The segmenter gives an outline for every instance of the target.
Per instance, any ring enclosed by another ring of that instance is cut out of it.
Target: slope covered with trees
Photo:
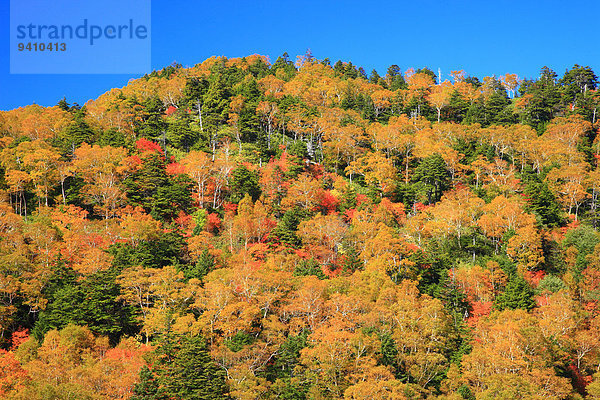
[[[266,57],[254,55],[239,59],[213,57],[191,68],[174,65],[135,80],[81,106],[62,100],[55,107],[30,106],[0,113],[0,397],[11,399],[426,399],[563,399],[600,398],[600,266],[599,197],[600,188],[597,78],[590,68],[576,65],[561,77],[544,66],[537,80],[520,80],[515,74],[479,79],[454,70],[447,81],[426,68],[401,72],[395,64],[382,76],[347,63],[316,60],[309,52],[294,63],[285,54],[271,64]]]

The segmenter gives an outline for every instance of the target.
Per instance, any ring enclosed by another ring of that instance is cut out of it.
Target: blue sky
[[[592,0],[488,1],[439,1],[427,0],[371,2],[361,1],[236,1],[226,0],[172,1],[152,0],[152,69],[159,69],[174,62],[190,66],[214,55],[237,57],[256,53],[270,56],[272,62],[286,50],[293,58],[310,48],[314,56],[320,59],[327,57],[334,62],[339,59],[364,67],[368,73],[375,67],[382,76],[389,65],[398,64],[402,70],[427,66],[436,71],[440,67],[445,77],[451,70],[463,69],[470,75],[481,76],[516,73],[521,77],[536,77],[541,67],[547,65],[560,75],[574,64],[589,65],[600,75],[599,31],[595,20],[600,10],[600,2]],[[70,101],[82,104],[114,87],[121,87],[137,75],[10,75],[9,70],[9,5],[7,0],[0,0],[0,109],[5,110],[29,104],[53,105],[64,96]]]

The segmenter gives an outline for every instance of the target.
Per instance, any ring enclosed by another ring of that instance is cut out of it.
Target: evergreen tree
[[[509,107],[511,103],[504,89],[497,89],[489,98],[485,103],[485,125],[496,124],[512,124],[516,122],[516,116],[512,114],[512,109]]]
[[[414,175],[413,180],[420,183],[427,196],[428,204],[432,204],[440,199],[444,190],[446,190],[449,184],[449,174],[444,161],[440,154],[436,153],[424,159],[423,159],[417,168]]]
[[[348,249],[346,250],[344,255],[343,270],[347,273],[351,274],[358,270],[362,270],[364,266],[364,262],[359,256],[359,254],[354,245],[349,245]]]
[[[589,66],[583,67],[577,64],[575,64],[572,69],[566,71],[563,77],[559,82],[563,89],[567,101],[574,102],[577,100],[578,95],[584,95],[589,90],[595,90],[598,83],[598,78]]]
[[[573,245],[577,250],[577,255],[575,268],[578,275],[583,270],[590,264],[590,257],[594,252],[596,247],[600,242],[600,234],[592,227],[588,225],[581,225],[575,229],[571,229],[566,233],[563,245],[565,249]]]
[[[232,203],[238,203],[247,193],[255,202],[260,196],[261,191],[258,182],[258,178],[257,174],[251,171],[245,165],[241,165],[232,171],[229,199]]]
[[[536,129],[541,133],[546,123],[552,119],[557,111],[558,105],[561,99],[560,88],[557,83],[557,74],[547,67],[542,67],[540,74],[540,78],[536,81],[529,81],[525,80],[520,86],[520,91],[521,95],[530,95],[525,109],[521,114],[521,119],[524,123],[528,124]]]
[[[458,327],[465,317],[472,310],[466,296],[459,288],[449,274],[448,270],[441,273],[440,282],[435,286],[434,296],[442,301],[452,317],[454,326]]]
[[[182,103],[187,105],[190,109],[194,109],[198,113],[198,106],[202,107],[202,102],[210,84],[208,80],[203,77],[199,78],[197,77],[193,77],[188,79],[184,88],[183,93]]]
[[[340,107],[345,110],[350,109],[359,110],[357,106],[356,96],[354,94],[351,89],[350,85],[348,85],[345,90],[341,100]]]
[[[463,122],[467,124],[473,124],[477,123],[483,126],[487,126],[489,124],[486,117],[486,113],[485,104],[481,98],[469,105],[469,106],[466,112],[465,117]]]
[[[478,77],[471,76],[467,76],[464,80],[464,82],[472,85],[476,88],[478,88],[482,86],[482,84]]]
[[[454,362],[459,363],[464,355],[469,353],[471,349],[470,341],[471,337],[469,330],[465,322],[465,318],[471,312],[471,307],[464,292],[458,286],[451,277],[448,270],[441,273],[440,282],[435,286],[434,296],[442,301],[452,320],[452,326],[451,331],[448,336],[447,354],[449,359]]]
[[[358,76],[363,79],[367,80],[368,78],[366,72],[363,67],[359,67],[357,71],[358,72]]]
[[[191,128],[187,113],[178,118],[173,122],[167,125],[165,137],[170,145],[178,149],[188,151],[200,138],[199,132]]]
[[[165,108],[162,102],[158,96],[152,96],[145,99],[142,104],[144,112],[141,116],[141,122],[139,122],[135,128],[136,134],[141,137],[157,140],[162,139],[167,127],[164,117]]]
[[[447,111],[448,119],[454,122],[461,123],[465,117],[469,106],[468,102],[463,98],[457,90],[454,90],[451,94]]]
[[[366,95],[359,94],[357,104],[358,108],[362,111],[361,116],[365,119],[371,121],[375,121],[375,116],[374,105],[372,100],[370,96]]]
[[[300,260],[297,264],[294,271],[294,276],[315,276],[322,280],[327,278],[323,272],[321,266],[315,259],[312,258],[308,260]]]
[[[333,67],[334,72],[339,76],[343,76],[345,72],[345,67],[342,61],[341,60],[337,60]]]
[[[223,71],[218,69],[214,71],[209,80],[210,84],[203,97],[202,103],[203,121],[204,129],[217,130],[219,126],[225,123],[228,119],[229,105],[229,101],[231,94],[230,88],[226,82],[226,76]]]
[[[101,133],[97,143],[102,146],[123,147],[127,147],[127,143],[128,139],[123,132],[118,130],[114,128],[109,128]]]
[[[293,62],[289,58],[288,52],[284,52],[282,56],[278,57],[274,64],[272,65],[271,69],[271,73],[278,75],[277,72],[281,70],[281,76],[286,80],[290,80],[296,73],[296,69]]]
[[[399,353],[393,337],[387,332],[379,334],[381,344],[380,345],[380,363],[384,365],[393,367],[396,374],[399,372],[399,368],[398,361],[397,357]]]
[[[65,154],[72,155],[75,149],[85,142],[90,143],[94,142],[95,133],[87,123],[85,120],[85,108],[73,111],[74,119],[72,123],[67,126],[65,130],[59,133],[55,138],[55,145],[60,148],[64,155]]]
[[[406,88],[406,83],[399,67],[399,66],[394,64],[390,66],[387,70],[386,77],[385,75],[385,80],[389,89],[390,90],[395,91],[399,89],[403,89]]]
[[[374,68],[371,72],[369,79],[369,82],[373,84],[378,84],[381,78],[380,76]]]
[[[511,275],[504,291],[497,296],[495,303],[496,308],[500,310],[509,309],[515,309],[519,308],[521,309],[530,310],[535,307],[534,292],[530,285],[525,280],[522,276],[515,272]]]
[[[134,385],[133,394],[130,400],[168,400],[167,395],[161,389],[157,378],[151,370],[145,365],[144,365],[140,371],[140,381]]]
[[[298,335],[289,335],[281,345],[275,360],[272,365],[268,366],[267,375],[270,380],[274,380],[278,378],[290,377],[294,375],[294,369],[300,362],[300,351],[307,346],[308,343],[307,338],[309,334],[309,330],[302,330]]]
[[[418,74],[419,73],[427,75],[431,77],[433,81],[433,82],[437,82],[438,78],[436,74],[429,68],[428,67],[425,67],[418,69],[414,72]]]
[[[203,251],[195,264],[186,267],[183,272],[186,279],[190,279],[193,278],[202,280],[209,272],[213,270],[215,266],[215,262],[214,258],[208,251],[208,249],[203,250]]]
[[[170,221],[178,216],[180,211],[188,212],[191,206],[191,190],[192,184],[189,178],[184,175],[167,175],[166,170],[166,162],[164,158],[161,154],[155,153],[144,158],[141,168],[127,178],[124,182],[128,199],[131,205],[142,207],[155,218],[164,221]]]
[[[300,222],[306,218],[309,214],[307,210],[296,207],[295,206],[294,208],[287,210],[278,222],[277,226],[273,230],[270,235],[272,237],[277,238],[280,243],[295,246],[299,245],[301,241],[297,234],[297,229]]]
[[[168,232],[163,232],[152,240],[142,241],[135,245],[119,242],[114,244],[109,247],[109,253],[113,255],[113,265],[120,269],[140,265],[149,268],[161,268],[165,266],[172,265],[177,266],[185,263],[183,258],[184,240],[180,233],[176,231],[170,231]]]
[[[57,104],[58,107],[64,111],[69,111],[69,105],[66,100],[66,97],[63,97]]]
[[[267,75],[269,74],[270,70],[269,71],[269,66],[261,59],[263,58],[258,58],[254,60],[254,62],[248,65],[248,70],[252,76],[256,79],[261,79]]]
[[[359,73],[356,68],[352,63],[353,62],[348,62],[345,66],[344,77],[348,79],[356,79],[359,75]]]
[[[552,227],[561,225],[563,221],[561,209],[554,195],[548,187],[546,181],[540,181],[536,175],[535,177],[530,178],[525,187],[525,194],[528,198],[526,209],[538,217],[541,222],[545,225]]]
[[[161,377],[170,396],[182,400],[212,400],[227,399],[228,390],[224,371],[219,368],[211,358],[205,340],[199,337],[194,337],[190,338],[181,338],[182,343],[171,364],[165,366],[165,374]]]
[[[79,325],[87,325],[94,334],[110,336],[112,343],[117,343],[119,338],[124,334],[133,334],[137,332],[133,308],[116,299],[120,296],[120,288],[115,282],[116,270],[111,269],[90,275],[80,282],[73,282],[56,289],[50,298],[50,302],[45,310],[41,312],[32,333],[40,340],[48,330],[62,328],[70,324]]]

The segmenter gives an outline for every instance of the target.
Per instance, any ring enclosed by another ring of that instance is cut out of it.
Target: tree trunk
[[[201,131],[202,133],[203,131],[202,111],[202,107],[200,103],[200,101],[198,98],[197,103],[199,119],[199,123]]]

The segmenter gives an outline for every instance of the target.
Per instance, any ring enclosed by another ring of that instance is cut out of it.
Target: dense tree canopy
[[[62,98],[54,108],[33,105],[0,113],[0,398],[35,400],[60,398],[157,400],[188,399],[572,399],[600,397],[600,267],[599,198],[598,79],[591,67],[576,65],[561,76],[544,66],[538,79],[521,79],[514,74],[477,78],[453,70],[448,81],[426,67],[404,71],[394,64],[380,74],[343,61],[317,60],[309,51],[294,62],[286,52],[273,63],[261,55],[238,58],[213,57],[188,69],[175,64],[114,89],[80,107]]]

